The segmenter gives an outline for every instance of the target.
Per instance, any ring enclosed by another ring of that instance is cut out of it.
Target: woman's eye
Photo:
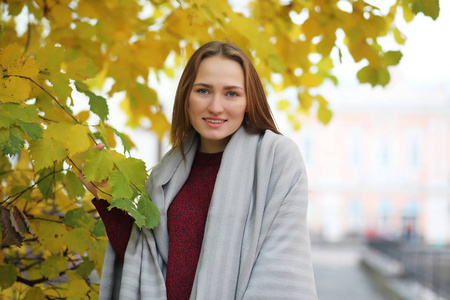
[[[229,97],[236,97],[239,95],[235,92],[231,91],[227,93]]]
[[[204,89],[200,89],[196,91],[199,93],[202,94],[208,94],[208,90]]]

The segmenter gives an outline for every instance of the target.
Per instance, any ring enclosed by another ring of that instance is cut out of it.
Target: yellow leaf
[[[298,98],[300,102],[301,108],[305,109],[307,111],[311,108],[312,104],[312,98],[308,92],[306,91],[298,94]]]
[[[52,253],[54,253],[63,250],[66,244],[65,238],[67,231],[64,225],[56,222],[46,221],[39,221],[38,236],[39,241],[44,248]]]
[[[29,81],[25,79],[16,77],[8,77],[0,80],[0,102],[9,103],[19,103],[24,101],[28,99],[31,91],[31,86]]]
[[[78,124],[69,127],[66,132],[65,143],[69,156],[72,156],[78,153],[84,152],[90,148],[90,139],[88,135],[89,131],[89,127]]]
[[[98,10],[92,4],[90,0],[80,0],[77,7],[77,14],[80,16],[86,17],[94,19],[97,19],[101,17]]]
[[[302,86],[307,87],[317,87],[321,84],[323,80],[318,74],[313,74],[308,72],[304,72],[300,77],[300,81]]]
[[[67,294],[67,299],[69,300],[80,299],[88,299],[88,297],[87,293],[89,292],[90,288],[86,283],[84,279],[78,279],[71,281],[68,283]]]
[[[95,239],[91,241],[90,246],[87,252],[88,252],[88,256],[90,260],[94,261],[95,265],[95,269],[101,277],[101,273],[103,265],[104,256],[106,249],[107,242],[106,238],[95,238]]]
[[[13,43],[8,45],[4,48],[0,49],[0,65],[3,69],[7,69],[15,60],[21,56],[22,51],[22,47],[20,46],[16,43]]]
[[[317,116],[320,122],[321,122],[325,125],[329,123],[332,117],[332,113],[331,110],[326,107],[322,105],[321,105],[318,110],[317,112]]]
[[[27,292],[23,300],[45,300],[46,298],[45,294],[44,293],[39,287],[31,287]]]
[[[280,110],[284,110],[288,109],[290,105],[289,101],[285,100],[280,100],[278,103],[278,109]]]
[[[89,58],[85,57],[80,57],[70,61],[67,65],[67,69],[66,74],[72,79],[81,81],[91,77],[95,75],[95,68],[92,62]]]
[[[72,21],[72,11],[66,6],[60,4],[56,4],[51,10],[49,15],[51,20],[52,20],[54,29],[63,28],[68,26]]]
[[[411,22],[414,18],[414,14],[412,10],[409,8],[407,4],[403,4],[402,8],[403,10],[403,15],[404,19],[407,23]]]
[[[66,269],[68,264],[68,262],[65,257],[55,255],[48,258],[42,263],[42,271],[41,271],[43,275],[51,280],[52,279],[60,276],[60,273]]]
[[[44,132],[44,138],[40,140],[36,141],[31,141],[30,144],[29,149],[32,160],[34,164],[35,171],[37,171],[47,167],[52,166],[54,162],[58,162],[63,160],[66,156],[65,148],[61,142],[53,139],[49,137],[47,132]]]
[[[151,130],[153,130],[161,141],[164,137],[165,133],[169,131],[170,129],[170,125],[162,111],[158,110],[155,114],[152,114],[151,119],[152,124],[151,126]]]
[[[89,119],[90,115],[90,111],[86,110],[79,112],[76,116],[79,122],[81,123],[85,122]]]
[[[76,228],[72,230],[66,235],[66,241],[67,245],[70,250],[74,251],[80,255],[84,255],[84,253],[88,248],[92,239],[88,230],[89,229],[83,228]]]
[[[7,72],[10,75],[17,75],[24,76],[30,78],[34,80],[39,73],[39,65],[35,60],[30,57],[23,56],[17,59],[8,67]]]

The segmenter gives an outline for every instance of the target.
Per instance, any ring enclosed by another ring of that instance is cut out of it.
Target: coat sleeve
[[[263,242],[252,271],[244,299],[290,299],[313,300],[317,299],[310,249],[310,243],[306,217],[307,213],[308,189],[306,170],[300,153],[296,144],[287,139],[275,148],[272,170],[269,181],[269,190],[264,222],[269,223],[267,233],[263,237]]]

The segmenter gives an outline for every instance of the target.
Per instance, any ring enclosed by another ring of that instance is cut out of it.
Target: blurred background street
[[[346,300],[353,299],[376,300],[384,300],[385,298],[383,293],[376,285],[365,270],[361,266],[361,254],[363,245],[359,242],[345,242],[337,244],[321,243],[317,242],[312,244],[312,253],[315,277],[318,296],[319,300]]]

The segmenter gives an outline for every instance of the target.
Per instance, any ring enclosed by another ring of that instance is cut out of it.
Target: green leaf
[[[130,181],[134,183],[139,189],[145,189],[145,183],[147,179],[148,175],[145,164],[142,160],[134,158],[126,158],[116,162],[116,164],[126,177]]]
[[[332,113],[331,110],[326,107],[322,105],[318,107],[318,113],[317,111],[319,121],[321,121],[324,125],[328,124],[332,117]]]
[[[110,148],[111,147],[109,141],[106,131],[106,129],[102,120],[100,120],[99,126],[96,126],[97,129],[100,134],[99,137],[104,144],[105,144],[106,148]]]
[[[105,98],[98,96],[91,92],[87,92],[86,94],[90,99],[89,101],[90,109],[92,112],[99,116],[99,118],[103,121],[107,119],[109,113],[109,109]]]
[[[124,148],[124,155],[127,151],[129,155],[130,153],[131,145],[129,143],[125,135],[122,133],[118,131],[114,128],[111,128],[114,132],[120,139]]]
[[[286,66],[279,56],[275,54],[270,54],[268,58],[268,64],[271,69],[276,73],[280,73],[281,74],[285,72],[287,68]]]
[[[389,51],[384,54],[384,59],[389,66],[397,65],[400,61],[403,55],[401,52],[402,51]]]
[[[107,104],[106,99],[93,93],[93,92],[89,91],[89,87],[85,84],[79,81],[78,80],[75,84],[76,87],[79,92],[83,93],[87,96],[88,96],[90,100],[89,99],[90,110],[94,113],[98,115],[102,121],[106,120],[109,113],[109,109]]]
[[[428,16],[435,20],[439,17],[440,12],[439,1],[437,0],[418,0],[420,1],[415,1],[412,6],[412,10],[416,15],[421,12],[426,16]]]
[[[5,128],[0,128],[0,145],[5,142],[8,141],[8,140],[10,136],[10,130]]]
[[[9,139],[4,142],[0,144],[0,150],[2,150],[4,156],[5,155],[10,155],[10,156],[18,153],[23,149],[25,140],[25,135],[23,131],[23,130],[16,126],[11,126],[10,128],[10,132]]]
[[[12,116],[16,119],[24,122],[31,123],[35,123],[38,118],[38,111],[36,106],[32,105],[28,105],[24,107],[22,105],[14,103],[5,103],[0,106],[3,109],[7,111]]]
[[[106,230],[103,221],[100,219],[99,218],[96,222],[92,231],[92,235],[96,237],[106,237]]]
[[[64,77],[64,75],[60,73],[54,72],[51,75],[49,79],[53,86],[54,91],[58,97],[59,97],[63,104],[65,104],[67,99],[71,97],[72,89],[70,86],[70,80]]]
[[[137,210],[134,204],[130,199],[118,198],[112,200],[111,205],[107,208],[110,210],[115,207],[126,211],[130,213],[133,218],[135,219],[136,225],[140,228],[145,225],[145,221],[146,221],[145,217],[139,212]]]
[[[4,108],[6,104],[0,104],[0,128],[9,128],[14,122],[14,117],[6,110]]]
[[[72,197],[76,198],[83,197],[86,191],[84,186],[81,182],[78,177],[75,173],[71,171],[67,171],[67,172],[64,179],[64,184],[68,192]]]
[[[85,228],[90,230],[94,224],[95,220],[87,214],[87,212],[82,208],[77,208],[67,212],[62,222],[74,228]]]
[[[77,274],[83,278],[86,278],[91,274],[95,267],[95,263],[92,261],[88,261],[85,261],[78,266],[76,273]]]
[[[52,175],[50,175],[53,171],[53,170],[49,168],[47,169],[41,170],[39,173],[41,180],[37,180],[39,181],[37,185],[40,191],[44,198],[44,199],[48,199],[52,197],[53,193],[53,183],[54,179]]]
[[[17,278],[17,271],[16,267],[12,264],[5,264],[5,263],[1,265],[0,270],[0,289],[3,290],[13,285]]]
[[[388,71],[386,70],[388,69],[380,68],[375,68],[368,66],[365,67],[358,71],[357,76],[358,80],[362,83],[369,83],[373,86],[379,85],[384,86],[388,84],[390,80],[390,76]]]
[[[147,192],[143,192],[139,200],[137,207],[138,212],[144,216],[145,216],[145,226],[150,229],[155,227],[159,224],[160,214],[158,208],[153,204]]]
[[[48,258],[42,263],[41,269],[41,273],[50,280],[59,276],[60,272],[66,270],[68,263],[68,262],[64,257],[60,256],[52,256]]]
[[[133,195],[133,191],[130,186],[130,182],[120,170],[113,170],[109,178],[109,182],[112,186],[112,194],[113,198],[122,198],[131,199]]]
[[[96,182],[100,182],[103,180],[107,179],[114,167],[113,159],[109,155],[108,150],[103,149],[99,150],[100,149],[96,149],[88,153],[85,164],[83,169],[83,173],[85,176],[87,182],[92,181]]]
[[[20,120],[17,120],[18,123],[21,127],[24,132],[28,135],[30,139],[34,140],[38,140],[42,138],[42,127],[37,123],[27,123]]]

